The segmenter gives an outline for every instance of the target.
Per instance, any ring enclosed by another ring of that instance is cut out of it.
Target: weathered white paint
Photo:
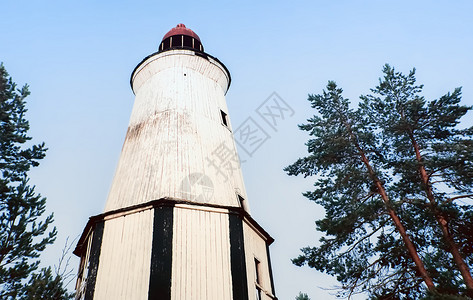
[[[229,81],[229,76],[221,64],[211,58],[207,59],[187,50],[172,50],[153,55],[141,64],[134,73],[132,81],[136,97],[124,145],[104,211],[109,211],[138,204],[165,197],[181,198],[191,201],[232,206],[240,206],[235,191],[237,191],[246,199],[246,195],[232,131],[222,124],[220,109],[228,114],[225,96]],[[198,197],[203,186],[196,185],[191,189],[183,188],[183,182],[193,174],[200,174],[214,187],[210,197]]]
[[[230,247],[229,232],[228,211],[209,211],[188,207],[174,207],[172,280],[171,289],[171,298],[177,300],[199,300],[206,299],[211,300],[232,299],[231,271],[230,262]]]
[[[105,221],[103,236],[95,289],[94,299],[135,300],[143,299],[148,299],[152,239],[153,219],[153,209],[147,210],[111,219]]]

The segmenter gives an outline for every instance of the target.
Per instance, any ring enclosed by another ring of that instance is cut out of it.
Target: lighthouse
[[[225,97],[231,81],[230,73],[223,63],[206,52],[198,35],[181,23],[165,34],[156,52],[143,59],[132,72],[130,83],[135,99],[122,151],[103,213],[90,217],[74,251],[80,260],[76,289],[76,299],[100,299],[127,300],[142,299],[165,300],[221,300],[225,299],[242,300],[276,299],[268,247],[274,240],[251,216]]]

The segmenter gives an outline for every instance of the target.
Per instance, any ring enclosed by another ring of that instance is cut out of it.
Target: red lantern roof
[[[194,38],[200,42],[200,38],[199,37],[195,32],[190,29],[186,28],[187,27],[183,24],[181,23],[176,26],[176,27],[171,29],[168,33],[167,32],[163,38],[163,42],[166,38],[177,35],[184,35],[189,36]]]

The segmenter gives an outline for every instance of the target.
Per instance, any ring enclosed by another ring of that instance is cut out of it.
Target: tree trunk
[[[420,274],[422,278],[427,286],[429,290],[435,290],[435,286],[422,261],[419,256],[415,247],[396,213],[392,207],[388,196],[382,183],[377,177],[374,172],[367,158],[357,144],[363,162],[367,168],[369,173],[377,188],[384,202],[389,214],[402,238],[404,243]]]
[[[376,175],[364,151],[359,144],[357,139],[351,128],[350,124],[345,120],[344,124],[351,138],[353,143],[357,149],[362,161],[367,169],[370,176],[376,186],[378,191],[382,198],[385,204],[387,210],[390,216],[394,223],[396,228],[400,234],[407,249],[411,257],[414,262],[421,277],[424,281],[428,289],[432,291],[436,289],[432,279],[425,268],[423,262],[420,258],[414,244],[412,242],[400,220],[398,216],[392,206],[390,200],[382,183]]]
[[[468,266],[462,257],[449,229],[448,222],[438,209],[428,175],[422,162],[422,158],[418,144],[412,133],[408,133],[415,151],[416,157],[418,164],[418,169],[421,180],[432,210],[441,229],[445,240],[456,264],[464,280],[467,290],[467,295],[473,298],[473,279]]]

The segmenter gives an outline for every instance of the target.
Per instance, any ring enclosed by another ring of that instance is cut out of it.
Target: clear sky
[[[48,200],[48,211],[54,212],[59,234],[57,242],[46,251],[43,260],[45,264],[56,264],[66,237],[74,238],[81,233],[89,217],[102,212],[126,131],[134,97],[129,85],[130,75],[136,65],[146,56],[156,51],[164,34],[178,23],[183,23],[199,35],[207,52],[222,61],[232,74],[232,83],[227,98],[232,127],[236,128],[251,116],[266,130],[270,138],[242,165],[252,215],[275,239],[271,251],[276,293],[281,300],[292,299],[301,291],[308,293],[312,299],[336,299],[329,289],[337,281],[308,267],[299,268],[292,265],[290,259],[298,255],[301,247],[316,244],[320,235],[315,230],[314,221],[323,215],[321,208],[303,197],[300,193],[311,188],[314,178],[289,177],[281,170],[305,154],[306,134],[296,127],[313,113],[307,100],[307,93],[319,93],[329,80],[335,80],[345,91],[345,96],[355,101],[377,83],[383,64],[388,63],[405,72],[416,66],[418,82],[425,84],[426,98],[436,98],[458,86],[463,86],[463,104],[473,104],[473,1],[233,1],[89,1],[44,1],[4,0],[0,2],[0,60],[19,85],[29,83],[32,94],[28,99],[28,117],[31,127],[31,134],[36,142],[45,141],[50,150],[40,166],[31,172],[31,181]],[[275,91],[295,112],[272,129],[259,118],[256,110]],[[473,115],[469,113],[463,125],[473,125]],[[72,264],[75,270],[79,262],[73,259]]]

